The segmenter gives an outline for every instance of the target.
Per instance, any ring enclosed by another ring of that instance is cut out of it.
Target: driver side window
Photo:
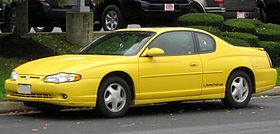
[[[171,56],[184,55],[188,55],[195,54],[194,44],[193,41],[191,32],[183,31],[178,31],[174,32],[170,32],[164,33],[160,35],[152,41],[148,47],[149,49],[152,48],[159,48],[163,49],[165,53],[164,56]]]

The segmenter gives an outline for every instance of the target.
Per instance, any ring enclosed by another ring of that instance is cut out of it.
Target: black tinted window
[[[216,46],[215,43],[214,39],[210,36],[206,34],[200,33],[196,33],[196,34],[198,41],[199,47],[199,51],[202,53],[212,52],[215,51]]]
[[[185,55],[193,54],[195,53],[193,40],[192,37],[191,32],[181,31],[177,31],[179,32],[168,32],[158,36],[158,37],[154,39],[148,47],[149,49],[152,48],[160,48],[164,50],[165,54],[165,56]]]

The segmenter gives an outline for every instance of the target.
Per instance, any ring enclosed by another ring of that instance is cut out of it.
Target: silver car
[[[258,18],[259,16],[259,9],[257,6],[257,1],[255,0],[193,0],[193,12],[198,13],[215,13],[220,14],[226,18]]]

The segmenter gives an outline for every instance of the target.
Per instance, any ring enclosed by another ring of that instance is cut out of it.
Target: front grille
[[[28,98],[53,98],[53,96],[49,94],[21,94],[14,92],[10,93],[11,96],[21,97]]]
[[[25,79],[40,79],[40,77],[36,76],[29,76],[21,75],[20,78]]]

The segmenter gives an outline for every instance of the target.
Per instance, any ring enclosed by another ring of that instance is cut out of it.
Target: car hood
[[[62,72],[71,72],[76,69],[86,66],[90,65],[99,64],[103,62],[106,62],[111,61],[115,59],[121,59],[128,56],[116,56],[98,55],[63,55],[59,56],[55,56],[36,60],[29,62],[26,63],[16,68],[15,71],[19,74],[23,74],[44,75],[48,75],[57,73]]]

